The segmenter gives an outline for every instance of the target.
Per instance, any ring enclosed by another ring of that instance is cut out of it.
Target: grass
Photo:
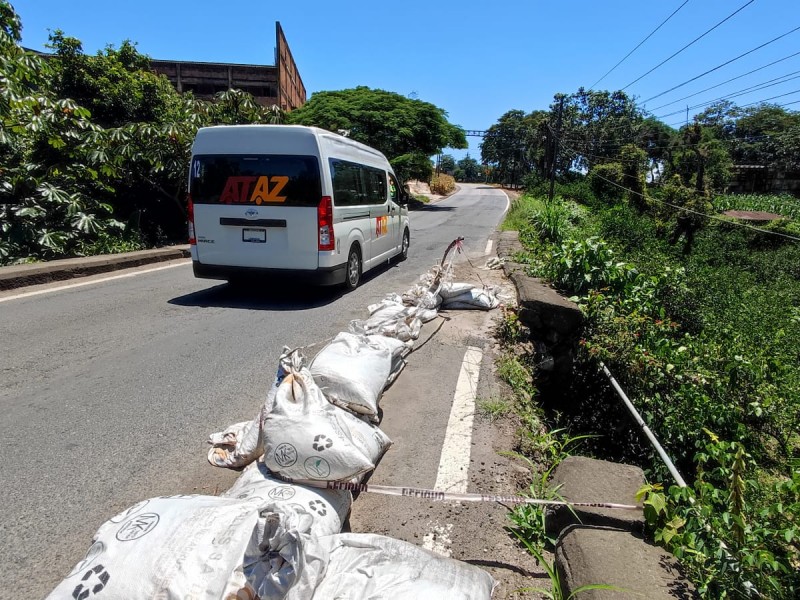
[[[478,413],[492,422],[497,421],[507,415],[512,409],[512,404],[507,400],[500,398],[491,398],[487,399],[479,399],[477,402]]]

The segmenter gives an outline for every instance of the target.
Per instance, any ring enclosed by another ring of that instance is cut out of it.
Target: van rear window
[[[297,206],[317,206],[321,198],[321,185],[318,159],[310,156],[265,155],[201,155],[193,157],[190,169],[190,193],[194,204],[243,204]]]

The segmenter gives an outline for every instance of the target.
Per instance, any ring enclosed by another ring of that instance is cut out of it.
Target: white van
[[[406,258],[410,240],[407,198],[386,158],[381,152],[345,137],[318,128],[283,125],[240,125],[199,128],[192,149],[189,179],[189,236],[195,277],[233,281],[254,276],[290,276],[325,285],[343,284],[350,289],[357,287],[364,272],[395,257]]]

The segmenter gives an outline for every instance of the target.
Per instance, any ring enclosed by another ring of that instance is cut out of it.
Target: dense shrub
[[[447,195],[455,191],[456,185],[455,180],[452,176],[444,174],[439,174],[432,177],[430,183],[430,188],[432,193],[440,195]]]
[[[697,229],[688,252],[670,244],[671,230],[662,226],[677,213],[662,203],[657,211],[641,214],[630,205],[600,206],[576,222],[557,245],[540,236],[531,245],[530,268],[576,298],[587,318],[571,386],[552,392],[562,394],[571,402],[558,404],[562,413],[550,417],[556,427],[569,427],[572,434],[602,434],[588,446],[599,457],[641,464],[652,482],[671,478],[655,451],[645,443],[597,368],[601,362],[610,369],[690,484],[688,488],[649,488],[645,513],[654,539],[681,558],[705,598],[746,597],[795,598],[800,586],[800,497],[800,436],[800,300],[800,245],[785,238],[723,222],[709,221]],[[678,207],[702,204],[708,198],[676,181],[660,194]]]
[[[597,200],[603,200],[607,202],[613,202],[623,197],[625,179],[622,164],[614,162],[594,166],[589,174],[589,184],[592,192]]]

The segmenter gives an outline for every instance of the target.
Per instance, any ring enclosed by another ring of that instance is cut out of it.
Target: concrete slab
[[[556,569],[559,574],[564,598],[570,597],[583,585],[603,584],[614,586],[614,590],[601,589],[581,591],[578,596],[583,600],[629,600],[633,598],[646,598],[650,600],[686,600],[699,598],[694,586],[685,578],[676,559],[664,550],[622,531],[587,527],[573,527],[562,536],[557,545],[555,555]]]
[[[562,461],[556,468],[551,478],[551,486],[565,501],[636,504],[636,492],[646,483],[643,471],[638,467],[579,456],[571,456]],[[644,517],[641,509],[633,510],[594,508],[569,508],[562,505],[547,508],[545,515],[545,524],[547,535],[555,539],[569,526],[575,524],[610,527],[640,534],[644,531]]]

